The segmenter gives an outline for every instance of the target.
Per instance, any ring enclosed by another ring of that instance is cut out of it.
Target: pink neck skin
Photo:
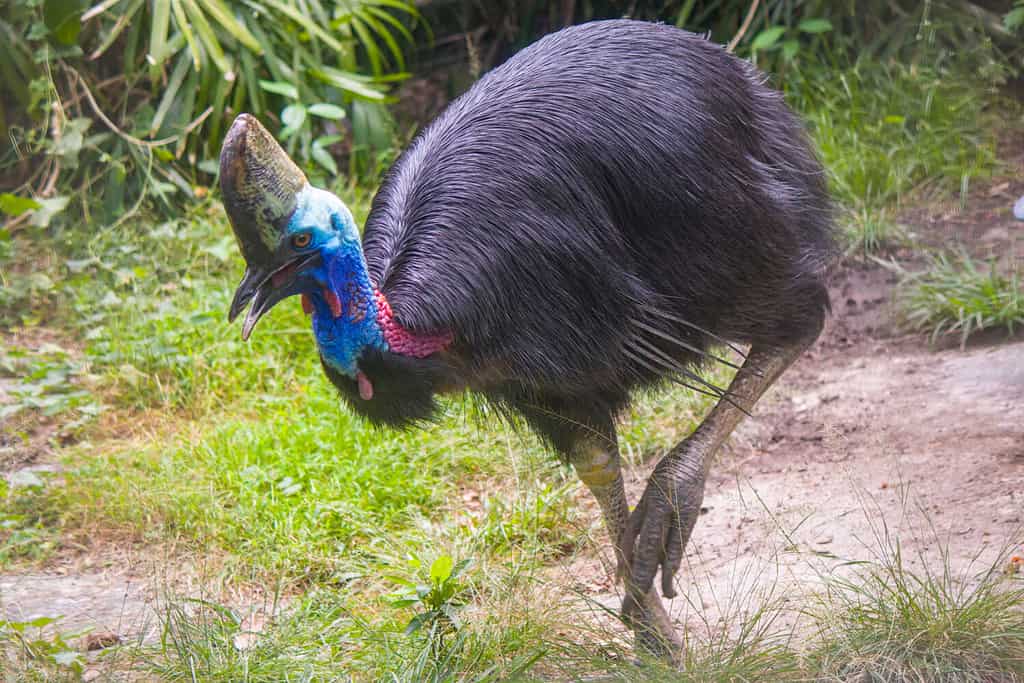
[[[377,319],[385,341],[388,345],[390,351],[397,354],[420,358],[424,358],[444,350],[451,344],[454,336],[450,333],[427,335],[418,335],[404,328],[395,321],[391,307],[384,294],[375,288],[374,292],[377,308]],[[342,316],[342,306],[338,296],[327,288],[323,288],[323,294],[335,318]],[[302,294],[301,299],[304,312],[308,315],[312,314],[313,306],[307,294]]]

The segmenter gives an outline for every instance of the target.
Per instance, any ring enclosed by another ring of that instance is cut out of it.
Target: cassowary
[[[829,304],[823,275],[833,255],[833,226],[824,173],[797,118],[755,68],[701,37],[662,25],[619,20],[574,26],[543,38],[486,75],[423,130],[385,176],[361,237],[349,211],[335,195],[315,189],[253,116],[239,115],[223,143],[220,180],[223,200],[248,267],[229,311],[232,320],[251,302],[242,336],[278,301],[297,294],[311,319],[323,369],[354,411],[377,423],[403,427],[428,421],[438,413],[437,394],[468,389],[521,418],[574,467],[600,505],[627,586],[622,612],[645,650],[669,656],[681,646],[652,581],[660,567],[663,596],[674,596],[673,581],[701,506],[704,484],[715,453],[759,397],[819,335]],[[719,401],[697,430],[659,461],[634,512],[628,512],[614,422],[637,390],[670,381],[717,394]],[[713,348],[727,342],[750,346],[727,392],[700,378],[700,366],[717,360]]]

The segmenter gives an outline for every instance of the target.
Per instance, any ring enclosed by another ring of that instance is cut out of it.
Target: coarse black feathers
[[[455,340],[442,359],[417,360],[374,353],[359,362],[378,387],[373,401],[359,401],[352,379],[332,377],[357,410],[374,420],[398,425],[429,418],[435,391],[467,387],[522,413],[557,446],[558,429],[547,422],[547,412],[597,425],[622,409],[634,389],[671,378],[720,396],[697,372],[719,342],[785,344],[818,324],[828,301],[822,275],[833,254],[832,218],[825,177],[798,119],[754,67],[703,38],[668,26],[622,20],[576,25],[543,38],[485,76],[423,131],[387,174],[364,229],[363,247],[372,282],[388,297],[398,323],[415,332],[451,331]]]

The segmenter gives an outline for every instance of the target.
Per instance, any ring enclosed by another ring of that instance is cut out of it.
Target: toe
[[[667,518],[659,506],[652,506],[645,518],[637,537],[635,551],[632,563],[629,567],[630,588],[644,594],[650,590],[655,576],[662,561],[668,529]]]
[[[684,545],[678,524],[673,522],[667,536],[664,557],[662,564],[662,595],[669,599],[674,598],[676,594],[674,578],[680,567],[683,556]]]
[[[630,577],[635,553],[636,540],[643,524],[647,498],[644,495],[630,515],[628,520],[619,540],[619,548],[617,574],[617,578],[622,579]]]

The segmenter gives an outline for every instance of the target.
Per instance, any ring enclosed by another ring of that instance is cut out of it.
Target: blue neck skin
[[[384,350],[388,348],[378,321],[378,308],[362,251],[359,235],[350,212],[339,199],[332,194],[307,185],[298,195],[298,205],[287,228],[288,237],[300,232],[310,232],[312,239],[308,250],[320,250],[321,264],[302,273],[320,284],[307,292],[313,305],[312,324],[316,341],[324,361],[338,371],[352,378],[356,377],[358,359],[366,347]],[[340,303],[341,315],[336,318],[324,290],[332,292]]]

